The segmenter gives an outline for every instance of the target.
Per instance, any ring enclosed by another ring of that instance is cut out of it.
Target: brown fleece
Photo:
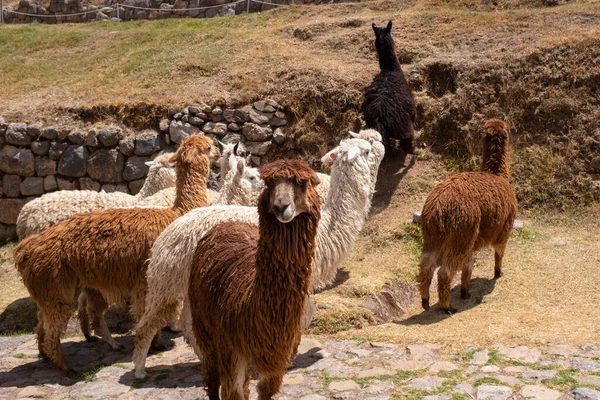
[[[447,312],[452,312],[450,301],[450,286],[455,273],[462,269],[461,298],[469,297],[469,283],[473,267],[473,252],[487,246],[492,246],[495,250],[495,278],[500,277],[503,257],[517,211],[517,200],[513,189],[508,180],[508,128],[504,122],[497,120],[486,121],[487,132],[483,139],[483,151],[482,172],[466,172],[448,178],[435,187],[426,199],[421,218],[421,224],[424,243],[417,280],[420,285],[423,308],[429,309],[429,289],[435,268],[440,265],[438,276],[438,289],[440,305]]]
[[[173,209],[115,209],[77,215],[21,242],[15,250],[15,264],[32,298],[39,307],[37,329],[39,350],[42,356],[51,359],[64,373],[69,371],[60,346],[60,337],[72,313],[71,307],[77,290],[81,288],[87,310],[82,323],[82,327],[87,337],[87,314],[92,317],[92,326],[113,348],[116,343],[110,336],[102,314],[111,303],[122,303],[132,298],[132,311],[136,320],[143,314],[146,286],[146,269],[151,247],[158,236],[172,221],[192,208],[208,205],[206,194],[206,184],[210,165],[209,154],[212,149],[212,140],[203,136],[192,136],[181,144],[179,149],[171,160],[176,163],[177,175],[177,197]]]
[[[280,160],[261,168],[261,176],[267,186],[258,200],[259,227],[235,222],[219,224],[200,240],[194,256],[190,278],[189,293],[195,339],[203,355],[203,366],[210,400],[219,399],[219,386],[221,386],[223,399],[240,400],[248,397],[249,368],[252,367],[259,377],[258,391],[260,400],[270,399],[279,391],[283,377],[290,363],[293,351],[301,336],[301,322],[306,298],[309,293],[311,267],[320,212],[320,205],[315,187],[318,182],[316,175],[305,162]],[[302,203],[304,211],[287,223],[280,223],[272,212],[275,192],[282,179],[293,184],[295,197],[293,203],[297,206]]]

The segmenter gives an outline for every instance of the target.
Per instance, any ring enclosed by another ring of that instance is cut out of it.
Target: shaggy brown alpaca
[[[297,160],[281,160],[261,167],[261,175],[267,186],[258,200],[259,227],[248,224],[231,222],[219,225],[207,233],[199,242],[194,257],[189,285],[189,294],[194,336],[203,356],[203,367],[210,400],[218,399],[221,385],[223,398],[229,400],[249,399],[249,368],[252,367],[259,377],[258,390],[260,400],[272,399],[279,389],[301,335],[301,323],[306,299],[310,291],[311,265],[316,245],[315,240],[320,214],[319,199],[315,188],[319,181],[316,175],[305,162]]]
[[[114,349],[119,347],[108,331],[103,315],[109,304],[122,303],[131,298],[132,302],[132,312],[136,321],[143,313],[146,288],[146,269],[151,247],[162,230],[178,217],[193,208],[208,205],[206,186],[211,157],[214,150],[211,139],[203,136],[192,136],[181,144],[171,161],[177,164],[177,195],[173,209],[116,209],[77,215],[21,242],[15,250],[15,264],[32,298],[38,305],[38,324],[36,328],[40,355],[51,360],[66,374],[69,370],[60,345],[60,337],[72,313],[72,304],[77,291],[81,289],[86,301],[87,315],[91,316],[93,329]],[[82,329],[89,340],[87,317],[82,320]]]
[[[450,297],[451,282],[456,272],[462,269],[461,290],[461,298],[469,298],[469,284],[474,264],[473,252],[490,245],[495,248],[495,278],[500,278],[502,270],[502,260],[517,211],[517,200],[509,179],[508,154],[508,128],[504,122],[497,120],[488,120],[485,125],[487,132],[483,139],[483,149],[482,172],[466,172],[448,178],[435,187],[426,199],[421,218],[421,224],[424,242],[417,280],[419,282],[423,308],[429,310],[429,289],[435,268],[441,264],[438,274],[438,290],[441,307],[448,313],[456,311],[451,308]]]
[[[362,106],[366,127],[377,130],[382,136],[386,151],[386,155],[391,153],[391,146],[390,139],[396,139],[400,141],[400,149],[407,154],[413,154],[414,127],[416,118],[416,110],[413,96],[397,56],[394,41],[391,35],[392,24],[390,20],[386,28],[377,28],[374,23],[372,26],[376,37],[375,42],[380,68],[380,73],[376,75],[370,86],[366,89]]]

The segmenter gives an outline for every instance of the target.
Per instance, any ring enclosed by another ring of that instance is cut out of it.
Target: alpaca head
[[[386,52],[389,49],[394,47],[394,42],[391,35],[392,21],[389,21],[385,28],[381,28],[377,27],[373,22],[372,27],[375,34],[375,47],[377,52],[380,56]]]
[[[232,153],[229,157],[229,163],[230,173],[234,173],[233,179],[241,185],[242,185],[251,192],[259,191],[263,189],[264,183],[261,178],[258,169],[247,166],[246,162],[243,158],[237,157]]]
[[[148,171],[148,175],[140,191],[137,196],[143,199],[165,189],[175,186],[176,175],[175,170],[175,165],[170,161],[173,156],[173,153],[166,153],[160,155],[151,161],[146,161],[146,165],[149,167]]]
[[[218,151],[210,138],[202,135],[193,135],[183,141],[180,145],[176,153],[170,158],[170,162],[180,166],[196,166],[200,164],[207,164],[205,165],[207,172],[211,161],[215,161],[218,157]]]
[[[491,119],[485,122],[485,126],[487,133],[485,136],[486,140],[488,138],[496,137],[500,139],[508,140],[508,127],[506,123],[500,120],[496,119]]]
[[[315,189],[320,182],[315,172],[309,167],[307,163],[301,160],[278,160],[260,168],[260,174],[266,186],[259,201],[262,204],[267,201],[266,207],[268,212],[272,214],[282,223],[288,223],[302,213],[310,213],[315,205],[319,206],[319,201],[317,193]]]

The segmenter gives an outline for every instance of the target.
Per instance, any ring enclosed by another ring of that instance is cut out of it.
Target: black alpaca
[[[414,138],[414,128],[416,113],[414,99],[396,54],[394,42],[391,35],[392,22],[390,21],[386,28],[378,28],[374,23],[372,26],[376,36],[375,43],[381,71],[366,90],[362,109],[367,128],[375,129],[381,134],[386,148],[386,155],[391,150],[390,139],[396,139],[400,141],[400,149],[408,154],[414,154],[413,142]]]

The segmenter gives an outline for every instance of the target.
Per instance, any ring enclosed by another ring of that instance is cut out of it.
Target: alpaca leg
[[[494,279],[499,279],[502,275],[502,266],[503,256],[507,245],[507,241],[505,241],[505,242],[494,245],[495,253],[495,270]]]
[[[185,341],[190,345],[199,359],[202,359],[202,352],[201,352],[197,342],[196,337],[193,331],[190,305],[189,300],[185,299],[183,305],[180,318],[180,323]]]
[[[83,292],[87,298],[87,311],[90,316],[92,316],[92,326],[96,334],[114,350],[124,349],[124,346],[117,343],[111,335],[103,315],[108,308],[108,305],[101,293],[96,290],[86,288]]]
[[[45,354],[50,360],[54,362],[66,376],[69,372],[69,368],[61,348],[60,337],[66,328],[72,313],[70,304],[56,303],[46,308],[42,311],[43,315],[43,341],[41,347],[41,354]]]
[[[414,149],[413,143],[413,139],[411,138],[407,138],[409,139],[402,139],[400,142],[400,148],[404,153],[409,154],[415,154]]]
[[[43,348],[43,344],[45,340],[44,318],[42,310],[40,309],[37,314],[38,322],[36,329],[39,353],[41,358],[45,360],[50,360],[48,356],[45,352]]]
[[[439,301],[442,308],[446,313],[451,314],[456,312],[457,310],[451,308],[450,293],[452,280],[454,275],[458,268],[455,268],[455,265],[449,265],[445,264],[438,270],[438,289]],[[462,260],[458,265],[462,267],[464,263]]]
[[[430,287],[436,265],[436,259],[432,253],[428,252],[423,252],[420,262],[419,269],[419,273],[416,280],[418,282],[422,300],[422,307],[426,310],[428,310],[430,306],[429,303],[430,291]]]
[[[221,364],[220,373],[222,388],[222,396],[223,400],[245,400],[246,396],[246,385],[249,384],[249,379],[247,371],[247,363],[238,357],[232,356],[225,356],[220,361],[225,362]]]
[[[140,289],[134,291],[131,300],[131,312],[137,325],[142,318],[144,314],[145,304],[145,290],[138,290]],[[156,331],[151,343],[151,348],[158,351],[163,351],[167,348],[159,343],[160,339],[160,330],[161,326]]]
[[[162,304],[160,310],[154,309],[148,309],[135,328],[135,343],[133,357],[133,362],[136,368],[135,376],[140,379],[145,377],[145,364],[147,355],[154,337],[160,330],[165,320],[168,320],[170,315],[175,315],[177,308],[177,304]]]
[[[470,297],[469,290],[469,286],[474,265],[474,254],[470,253],[468,257],[465,265],[463,268],[461,278],[461,299],[467,299]]]
[[[272,400],[274,395],[279,392],[282,384],[283,378],[283,373],[278,375],[272,375],[268,377],[262,378],[259,380],[258,387],[259,400]]]
[[[203,362],[202,366],[204,374],[204,379],[208,394],[210,400],[219,400],[219,389],[221,383],[217,358],[212,354],[203,354]]]
[[[87,311],[88,303],[86,294],[83,292],[81,292],[78,298],[78,310],[77,315],[80,325],[81,330],[87,342],[94,342],[98,339],[90,333],[90,326],[89,315]]]

